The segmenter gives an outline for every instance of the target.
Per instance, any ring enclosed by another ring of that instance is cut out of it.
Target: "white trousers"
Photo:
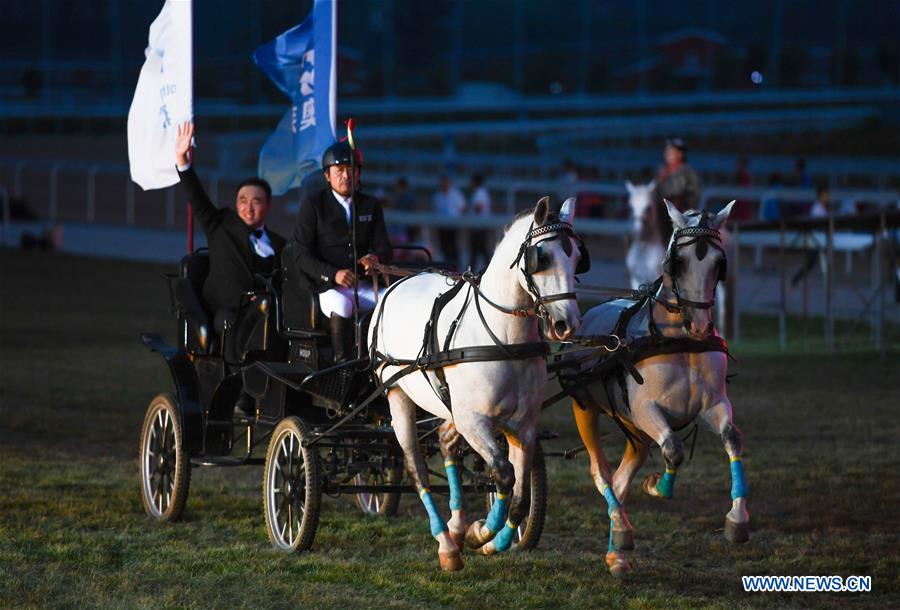
[[[337,288],[328,290],[319,295],[319,302],[321,311],[327,318],[333,313],[346,318],[352,317],[354,308],[354,288],[338,287]],[[370,286],[359,286],[358,289],[360,309],[361,312],[371,311],[375,308],[376,300],[373,288]]]

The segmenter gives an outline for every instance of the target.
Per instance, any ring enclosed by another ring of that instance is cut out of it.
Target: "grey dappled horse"
[[[725,537],[737,543],[748,539],[747,487],[741,462],[742,434],[732,421],[732,407],[726,392],[727,354],[721,351],[703,351],[699,353],[668,353],[641,360],[634,365],[643,379],[643,385],[627,376],[627,405],[620,392],[608,392],[603,381],[595,381],[575,394],[573,410],[579,432],[589,454],[591,476],[607,503],[611,530],[606,562],[612,574],[621,575],[632,570],[623,552],[633,548],[633,531],[623,508],[632,479],[646,460],[652,446],[659,445],[665,464],[665,472],[648,475],[643,484],[644,491],[653,496],[667,498],[672,496],[677,468],[683,461],[682,441],[674,432],[699,419],[722,439],[731,464],[732,486],[732,506],[726,517]],[[717,283],[724,278],[726,258],[718,233],[730,213],[733,202],[716,215],[695,212],[681,213],[667,201],[668,212],[674,224],[661,285],[655,297],[644,310],[644,318],[631,321],[629,336],[646,334],[651,320],[663,337],[702,340],[717,334],[712,319],[712,309]],[[599,423],[600,412],[615,413],[633,440],[628,443],[621,462],[613,475],[603,453]],[[616,300],[596,306],[585,313],[578,335],[611,334],[622,311],[634,302]]]

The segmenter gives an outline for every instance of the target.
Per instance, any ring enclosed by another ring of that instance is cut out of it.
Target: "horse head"
[[[575,198],[569,198],[561,203],[551,203],[549,197],[543,197],[535,207],[529,224],[527,215],[518,222],[523,238],[514,266],[518,266],[520,287],[528,293],[534,301],[535,312],[543,319],[545,334],[552,340],[564,340],[573,335],[580,324],[581,316],[577,304],[575,290],[576,275],[587,271],[589,267],[588,252],[581,239],[573,230]]]
[[[674,228],[664,264],[664,272],[680,310],[684,327],[694,339],[706,339],[714,329],[712,308],[714,304],[716,287],[719,281],[724,281],[726,274],[726,257],[720,232],[735,202],[728,203],[719,213],[711,215],[704,211],[689,211],[682,214],[670,201],[664,200]]]
[[[654,180],[645,185],[635,185],[627,180],[625,185],[629,195],[628,201],[632,214],[633,229],[635,236],[641,237],[647,224],[650,220],[652,196],[653,191],[656,185]]]

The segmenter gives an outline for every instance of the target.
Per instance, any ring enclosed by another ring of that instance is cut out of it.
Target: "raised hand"
[[[177,163],[181,166],[187,165],[191,160],[191,147],[194,130],[193,122],[187,121],[177,127],[175,150]]]

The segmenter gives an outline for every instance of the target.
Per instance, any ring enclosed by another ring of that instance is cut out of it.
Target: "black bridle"
[[[654,299],[665,307],[669,313],[680,313],[683,320],[689,319],[684,310],[689,307],[696,309],[711,309],[715,304],[715,286],[711,300],[706,301],[694,301],[683,296],[678,286],[678,278],[679,272],[677,260],[678,249],[695,244],[698,260],[703,260],[710,246],[722,252],[723,260],[716,279],[716,284],[724,280],[727,261],[725,252],[721,244],[721,235],[719,231],[709,226],[709,216],[704,210],[700,215],[699,225],[681,228],[675,231],[664,262],[664,270],[670,279],[673,293],[677,302],[673,304],[658,299]],[[685,237],[687,241],[678,242]]]
[[[544,304],[562,300],[576,300],[578,295],[573,291],[542,296],[532,276],[549,267],[549,259],[539,244],[568,236],[577,242],[581,258],[575,271],[576,275],[585,272],[589,269],[589,258],[582,239],[576,234],[571,224],[555,218],[538,227],[531,225],[525,239],[520,246],[518,254],[510,265],[510,270],[524,259],[524,265],[518,266],[525,279],[527,290],[533,299],[533,306],[526,310],[508,310],[497,305],[486,299],[494,308],[516,315],[535,315],[545,321],[549,320],[550,315]],[[569,241],[563,240],[563,247],[570,255],[571,249]],[[533,244],[534,238],[553,234]]]

